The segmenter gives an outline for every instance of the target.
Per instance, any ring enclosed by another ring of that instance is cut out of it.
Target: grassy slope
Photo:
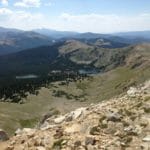
[[[30,95],[27,100],[27,103],[23,104],[24,105],[16,104],[4,103],[0,103],[0,128],[4,129],[10,134],[14,132],[17,128],[22,127],[31,127],[35,125],[43,115],[52,110],[52,108],[61,112],[64,113],[79,107],[87,105],[90,103],[97,102],[108,99],[112,97],[122,93],[126,91],[129,87],[144,81],[150,77],[150,59],[149,61],[150,55],[149,51],[150,49],[150,44],[142,44],[144,45],[139,45],[132,47],[125,60],[125,65],[117,68],[108,72],[98,75],[96,75],[92,78],[81,81],[73,82],[68,85],[61,85],[57,82],[50,86],[49,89],[42,88],[39,95],[37,96]],[[53,95],[60,91],[62,94],[58,97]],[[76,44],[79,45],[79,43]],[[116,61],[116,55],[115,57]]]
[[[51,85],[49,89],[42,88],[39,95],[37,96],[30,95],[28,98],[27,103],[23,104],[24,105],[16,104],[4,103],[0,103],[0,128],[5,129],[11,135],[17,128],[22,127],[31,127],[35,125],[43,115],[52,110],[52,108],[61,112],[65,113],[79,107],[87,105],[94,102],[98,102],[103,100],[108,99],[123,92],[125,92],[128,87],[138,83],[142,82],[150,77],[150,70],[148,67],[142,68],[130,69],[126,67],[119,67],[119,68],[103,74],[95,76],[89,79],[86,79],[82,81],[73,82],[68,85],[60,85],[59,81]],[[57,93],[57,91],[62,91],[67,94],[59,97],[54,96],[54,89]],[[69,94],[69,98],[67,97]]]
[[[78,103],[70,102],[72,101],[68,102],[67,103],[66,99],[62,99],[58,98],[53,97],[52,94],[51,90],[43,88],[42,88],[39,95],[37,96],[30,95],[28,98],[26,103],[21,105],[20,104],[6,103],[0,103],[0,128],[4,129],[10,134],[12,134],[17,128],[24,127],[32,127],[37,124],[37,122],[41,119],[43,115],[52,110],[52,108],[56,107],[57,107],[61,110],[58,111],[62,111],[63,109],[64,108],[61,107],[66,106],[66,110],[65,108],[64,111],[64,112],[69,111],[76,108],[80,106]],[[68,107],[68,104],[69,105],[71,106]],[[54,109],[56,110],[58,108]],[[71,105],[74,104],[73,106]]]
[[[76,95],[81,98],[79,99],[82,101],[87,101],[88,103],[97,102],[107,99],[111,98],[113,96],[120,94],[124,92],[129,88],[127,87],[133,86],[140,83],[144,81],[150,77],[150,70],[147,68],[142,68],[142,72],[141,69],[137,69],[133,70],[126,67],[120,67],[116,69],[103,74],[94,76],[94,77],[87,80],[85,80],[81,82],[79,81],[74,83],[70,83],[69,87],[61,86],[58,88],[56,89],[59,90],[64,91],[69,94],[73,94],[75,97]],[[83,96],[84,94],[84,98]]]

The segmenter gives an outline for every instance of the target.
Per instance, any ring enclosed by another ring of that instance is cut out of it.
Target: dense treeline
[[[25,99],[28,95],[29,94],[33,94],[38,95],[40,87],[48,87],[51,82],[58,81],[66,81],[63,83],[67,84],[72,81],[75,81],[87,77],[87,75],[85,74],[79,74],[78,72],[68,71],[54,71],[46,75],[41,75],[36,78],[19,79],[13,78],[9,78],[1,79],[0,82],[0,99],[5,102],[7,101],[17,103],[23,103],[23,98]]]

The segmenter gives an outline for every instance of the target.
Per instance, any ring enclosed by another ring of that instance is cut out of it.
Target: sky
[[[126,32],[127,31],[137,31],[150,30],[150,0],[0,0],[0,26],[5,27],[12,28],[16,28],[26,30],[31,30],[37,28],[45,28],[64,31],[91,32],[100,33]]]

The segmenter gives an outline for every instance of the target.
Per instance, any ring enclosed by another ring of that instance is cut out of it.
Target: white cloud
[[[42,14],[38,13],[32,13],[24,11],[13,11],[9,9],[5,8],[0,8],[0,26],[6,27],[17,28],[21,29],[28,30],[35,28],[38,28],[41,24],[42,26],[44,16]]]
[[[66,29],[67,30],[76,30],[82,32],[97,32],[104,33],[115,32],[124,31],[128,31],[133,30],[131,31],[140,30],[150,30],[150,14],[141,14],[134,16],[121,16],[112,14],[108,15],[104,14],[89,14],[77,15],[73,15],[66,13],[64,13],[60,15],[60,17],[62,20],[62,28]]]
[[[0,16],[5,15],[9,15],[13,13],[10,9],[4,8],[0,8]]]
[[[8,0],[1,0],[1,4],[5,6],[8,6]]]
[[[25,8],[34,7],[40,7],[41,3],[40,0],[21,0],[23,1],[16,2],[14,5],[14,6],[19,7],[27,7]]]
[[[41,21],[42,20],[43,16],[43,15],[39,13],[33,14],[32,14],[28,12],[20,11],[18,11],[14,13],[10,18],[9,22],[13,22],[12,23],[11,27],[12,26],[15,28],[20,28],[24,30],[30,30],[34,28],[38,28],[38,26],[41,26],[39,25],[43,23],[39,21]]]
[[[12,15],[13,13],[10,9],[4,8],[0,8],[0,26],[4,26],[5,27],[6,23],[5,25],[6,21],[8,25],[9,24],[11,23],[8,21],[8,17]]]
[[[74,15],[67,13],[62,13],[60,16],[50,17],[50,15],[46,15],[39,13],[32,13],[25,11],[13,11],[9,9],[5,8],[0,8],[0,26],[8,27],[12,27],[21,29],[28,30],[35,28],[50,28],[58,30],[65,30],[83,32],[88,32],[107,33],[114,32],[127,31],[148,30],[150,30],[150,13],[144,13],[146,14],[141,13],[134,16],[126,16],[111,14],[96,14],[94,13],[90,14]]]

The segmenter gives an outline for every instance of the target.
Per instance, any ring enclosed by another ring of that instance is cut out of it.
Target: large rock
[[[116,121],[121,121],[121,117],[122,117],[119,113],[115,112],[111,113],[111,111],[107,116],[107,120],[109,121],[118,122]]]
[[[22,134],[22,130],[19,128],[15,131],[15,135],[17,135]]]
[[[36,131],[36,129],[27,128],[23,128],[23,129],[20,133],[20,134],[24,134],[28,136],[29,137],[33,137]]]
[[[138,92],[137,88],[131,87],[130,88],[127,92],[127,95],[131,97],[135,97]]]
[[[144,140],[142,141],[146,142],[150,142],[150,135],[148,135],[142,139]]]
[[[87,109],[83,107],[78,109],[77,109],[74,111],[73,111],[66,116],[66,120],[69,121],[70,121],[74,120],[78,118],[83,114],[84,114],[86,110]]]
[[[5,141],[9,139],[8,134],[4,131],[1,129],[0,130],[0,141]]]
[[[61,116],[55,119],[54,120],[55,123],[57,124],[61,123],[65,120],[65,116]]]

